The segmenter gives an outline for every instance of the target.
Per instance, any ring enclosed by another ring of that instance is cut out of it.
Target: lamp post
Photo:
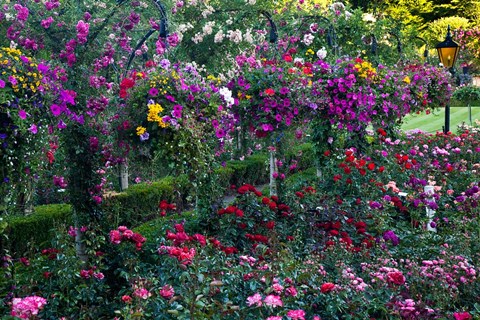
[[[458,44],[452,40],[450,29],[450,25],[448,25],[447,33],[446,37],[444,41],[437,44],[435,48],[437,49],[438,54],[440,62],[442,63],[444,67],[448,68],[453,77],[455,74],[454,65],[457,59],[460,48]],[[445,120],[444,133],[447,134],[450,130],[450,106],[448,103],[445,109]]]

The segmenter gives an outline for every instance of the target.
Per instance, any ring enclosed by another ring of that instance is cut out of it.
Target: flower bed
[[[54,246],[43,249],[35,256],[13,260],[4,257],[5,270],[18,285],[8,294],[24,297],[33,296],[44,297],[48,300],[38,312],[41,318],[61,317],[88,318],[118,317],[124,319],[138,317],[158,319],[192,318],[199,319],[328,319],[363,318],[433,319],[440,318],[469,319],[479,315],[478,254],[478,203],[480,196],[478,177],[480,147],[477,133],[464,132],[459,135],[428,135],[418,132],[393,142],[379,131],[369,157],[357,155],[351,148],[330,158],[329,170],[323,172],[322,180],[309,185],[292,184],[285,197],[267,196],[249,184],[238,187],[236,201],[210,214],[207,228],[197,223],[195,214],[180,215],[171,213],[173,208],[167,200],[161,204],[165,216],[133,230],[123,227],[103,233],[88,226],[59,235]],[[86,265],[75,258],[74,235],[83,231],[89,258]],[[424,193],[424,185],[434,186],[434,195]],[[426,208],[437,211],[430,220],[426,215]],[[436,232],[427,231],[427,225],[435,228]],[[8,306],[3,312],[11,313]],[[56,299],[48,299],[53,293]]]

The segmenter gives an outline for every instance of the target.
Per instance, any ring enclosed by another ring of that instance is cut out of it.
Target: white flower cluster
[[[310,46],[313,43],[314,37],[311,33],[306,33],[308,34],[305,34],[302,41],[306,46]]]
[[[227,33],[228,39],[237,44],[241,42],[243,40],[242,33],[239,29],[234,30],[236,31],[232,30],[228,30]]]
[[[211,6],[207,5],[205,9],[205,10],[202,11],[202,14],[203,18],[207,18],[210,15],[215,12],[214,8]]]
[[[325,48],[326,47],[322,47],[322,48],[318,50],[316,54],[319,59],[325,59],[326,55],[327,57],[327,52]]]
[[[225,36],[225,33],[224,35],[223,30],[219,30],[215,35],[214,38],[214,43],[221,43],[223,40]]]
[[[231,91],[226,87],[222,87],[219,91],[220,95],[222,96],[224,100],[227,104],[227,107],[229,107],[233,105],[234,104],[234,100],[232,96],[232,91]]]
[[[203,27],[203,34],[206,35],[211,35],[213,32],[213,28],[215,25],[215,21],[208,21]]]

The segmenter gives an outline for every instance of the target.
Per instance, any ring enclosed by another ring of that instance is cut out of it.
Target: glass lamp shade
[[[449,68],[453,67],[457,58],[459,52],[459,48],[457,44],[457,47],[446,47],[440,48],[437,46],[436,48],[438,52],[439,58],[444,67]]]
[[[436,48],[439,56],[440,61],[444,67],[449,68],[453,67],[457,59],[460,48],[458,44],[452,40],[450,32],[450,26],[448,26],[448,30],[446,38],[443,42],[437,44],[435,48]]]

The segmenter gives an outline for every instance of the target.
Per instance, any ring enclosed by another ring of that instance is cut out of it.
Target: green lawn
[[[405,118],[402,127],[403,130],[421,129],[423,131],[433,133],[437,131],[442,131],[445,121],[445,116],[444,109],[427,115],[423,113],[419,115],[410,115]],[[458,125],[464,122],[470,125],[468,107],[450,107],[450,131],[456,132]],[[480,119],[480,106],[475,106],[471,108],[473,123],[476,119]]]

